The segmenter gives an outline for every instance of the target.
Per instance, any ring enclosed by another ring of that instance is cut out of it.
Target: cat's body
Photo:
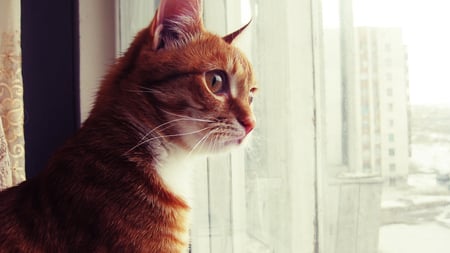
[[[222,38],[204,31],[200,15],[200,0],[163,0],[157,13],[150,26],[139,33],[125,55],[119,59],[105,78],[99,91],[95,105],[89,117],[78,132],[52,157],[47,167],[39,176],[0,193],[0,252],[184,252],[189,246],[190,202],[190,176],[192,158],[198,154],[215,152],[239,145],[255,125],[250,106],[252,95],[255,88],[250,65],[243,55],[230,44],[238,32]]]

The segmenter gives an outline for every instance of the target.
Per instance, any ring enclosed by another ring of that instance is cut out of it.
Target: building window
[[[390,148],[388,152],[389,152],[389,156],[394,157],[395,155],[395,149],[394,148]]]
[[[394,127],[394,121],[395,120],[391,119],[389,121],[389,127]]]
[[[391,44],[385,44],[385,51],[386,53],[391,52]]]
[[[396,164],[390,164],[389,167],[390,172],[395,172],[396,170]]]
[[[389,133],[388,138],[390,142],[394,142],[395,140],[395,135],[394,134],[390,134]]]
[[[392,73],[387,73],[386,76],[386,80],[388,81],[392,81],[393,80],[393,76]]]
[[[387,94],[389,97],[393,96],[393,89],[392,88],[388,88],[387,90]]]
[[[393,177],[389,178],[389,186],[391,186],[392,187],[397,185],[397,179]]]
[[[388,110],[389,112],[393,112],[394,108],[394,104],[393,103],[389,103],[388,106]]]
[[[381,158],[377,157],[375,161],[375,165],[379,168],[381,165]]]
[[[392,59],[391,58],[387,58],[385,61],[385,65],[388,66],[392,66]]]

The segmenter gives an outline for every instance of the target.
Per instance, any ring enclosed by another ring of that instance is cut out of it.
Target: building
[[[402,40],[402,31],[397,28],[375,28],[361,27],[355,29],[355,36],[357,40],[355,44],[356,60],[355,72],[357,85],[360,91],[360,102],[361,114],[360,118],[361,136],[361,154],[362,170],[367,171],[380,171],[383,177],[389,180],[392,185],[400,178],[404,178],[409,173],[409,143],[408,110],[409,106],[408,89],[407,52]]]
[[[328,150],[328,156],[335,163],[341,162],[348,167],[348,173],[368,175],[382,175],[390,184],[394,184],[407,175],[409,170],[409,137],[408,110],[409,106],[408,85],[407,51],[402,39],[402,30],[394,28],[356,27],[352,32],[343,33],[337,30],[327,30],[324,35],[325,41],[325,90],[327,117],[327,122],[337,122],[341,119],[336,129],[327,129],[328,144],[335,147]],[[336,157],[336,146],[341,146],[341,155]]]

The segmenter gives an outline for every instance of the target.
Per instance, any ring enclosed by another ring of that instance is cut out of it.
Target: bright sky
[[[402,28],[404,33],[404,41],[408,48],[410,77],[410,88],[411,102],[414,104],[445,104],[450,105],[450,0],[353,0],[355,25],[359,26],[368,25],[366,26],[398,27]],[[322,0],[324,24],[326,26],[334,26],[338,21],[338,6],[339,0]]]

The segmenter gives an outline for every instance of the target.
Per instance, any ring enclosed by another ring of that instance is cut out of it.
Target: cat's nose
[[[244,127],[246,134],[248,134],[254,129],[256,124],[256,119],[255,121],[254,117],[249,116],[241,119],[239,119],[239,123]]]

